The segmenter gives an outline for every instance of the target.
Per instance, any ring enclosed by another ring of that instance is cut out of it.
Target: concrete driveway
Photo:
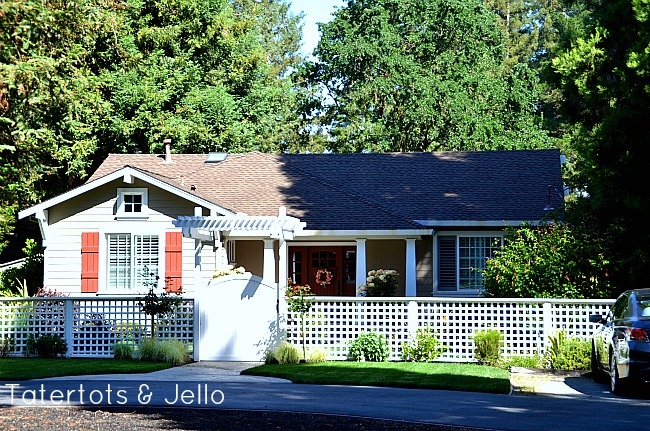
[[[650,421],[650,401],[647,396],[619,397],[610,394],[606,385],[596,384],[584,377],[569,377],[560,382],[549,383],[544,392],[534,395],[505,395],[433,390],[290,384],[287,380],[239,375],[240,370],[253,364],[220,363],[201,363],[140,375],[115,375],[70,377],[17,382],[0,382],[0,404],[13,405],[155,406],[241,410],[292,411],[357,416],[499,430],[566,430],[601,429],[606,423],[608,430],[645,429]]]

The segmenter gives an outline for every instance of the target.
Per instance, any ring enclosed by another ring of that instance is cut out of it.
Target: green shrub
[[[67,341],[57,334],[44,334],[36,337],[34,334],[30,334],[27,341],[27,353],[31,355],[35,354],[42,358],[52,358],[65,355],[67,351]]]
[[[588,228],[589,223],[579,224],[543,222],[538,225],[525,224],[519,227],[507,227],[503,246],[495,251],[493,258],[486,260],[485,267],[482,271],[485,296],[507,298],[547,297],[554,298],[605,298],[611,296],[613,289],[611,276],[613,263],[607,257],[611,254],[608,235],[600,235]]]
[[[43,261],[43,248],[40,243],[32,239],[26,239],[25,244],[21,251],[26,255],[26,259],[21,266],[10,268],[0,272],[0,297],[4,296],[15,297],[28,297],[36,294],[43,282],[43,272],[44,268]]]
[[[544,366],[542,359],[538,356],[514,356],[508,358],[502,362],[499,366],[505,369],[509,369],[513,367],[530,368],[543,368]]]
[[[9,356],[14,349],[15,347],[15,343],[13,338],[10,334],[8,336],[0,338],[0,358],[5,358]]]
[[[115,359],[133,359],[133,346],[129,343],[120,342],[112,345],[112,349],[113,355]]]
[[[277,364],[279,363],[275,357],[275,351],[273,350],[268,350],[264,352],[263,360],[264,364],[268,365],[272,365]]]
[[[564,331],[561,331],[549,336],[549,345],[546,352],[545,358],[551,369],[560,370],[589,370],[591,366],[591,341],[572,337],[568,337]]]
[[[309,351],[309,357],[307,360],[308,363],[322,363],[327,361],[327,354],[323,351],[318,349],[314,349]]]
[[[407,343],[402,343],[402,359],[406,361],[425,362],[431,362],[447,350],[446,346],[442,346],[432,330],[427,325],[426,327],[417,329],[415,338]]]
[[[360,334],[355,340],[350,342],[350,347],[348,353],[348,360],[358,361],[363,360],[373,362],[381,362],[386,361],[390,353],[390,350],[385,335],[374,332],[368,332]]]
[[[499,331],[491,329],[486,331],[478,331],[473,334],[473,339],[475,347],[474,350],[474,357],[482,364],[493,366],[497,366],[501,359],[501,353],[502,337]]]
[[[296,364],[300,362],[301,358],[301,353],[299,349],[293,345],[285,341],[279,344],[273,352],[273,356],[278,364]]]
[[[183,342],[174,339],[162,340],[148,338],[142,340],[139,345],[137,356],[141,361],[158,362],[166,362],[175,365],[182,365],[190,362],[190,359],[187,347]]]

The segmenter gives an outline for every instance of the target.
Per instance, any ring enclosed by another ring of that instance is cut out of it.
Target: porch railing
[[[504,343],[502,351],[505,357],[542,355],[547,348],[549,335],[564,330],[569,336],[589,338],[597,326],[588,321],[589,314],[605,314],[614,300],[508,299],[462,298],[361,298],[317,297],[305,320],[305,344],[307,349],[318,349],[324,351],[329,359],[346,359],[350,341],[367,331],[374,331],[386,335],[391,353],[389,359],[401,360],[401,345],[415,335],[417,329],[427,326],[435,331],[439,340],[448,350],[438,359],[442,361],[474,361],[473,333],[490,329],[498,330],[502,335]],[[287,340],[293,344],[302,345],[299,315],[289,315],[287,321]]]
[[[136,346],[143,337],[151,336],[152,328],[151,317],[143,313],[136,297],[76,297],[42,298],[0,298],[0,343],[10,341],[13,345],[11,356],[21,356],[27,352],[27,342],[30,335],[55,334],[62,336],[67,342],[69,357],[112,357],[111,347],[117,343],[126,343]],[[185,342],[192,353],[194,326],[193,300],[184,298],[182,303],[173,314],[155,320],[155,333],[158,338],[174,338]]]

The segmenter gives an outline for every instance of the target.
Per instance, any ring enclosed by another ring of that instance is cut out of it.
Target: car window
[[[639,317],[650,317],[650,297],[639,297],[637,301],[639,312]]]
[[[623,318],[628,307],[628,302],[629,298],[628,294],[623,296],[619,297],[612,308],[612,314],[614,319],[618,319]]]

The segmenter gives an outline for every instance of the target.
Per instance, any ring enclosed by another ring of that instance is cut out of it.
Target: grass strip
[[[171,368],[172,364],[160,362],[146,362],[134,360],[120,360],[111,358],[103,359],[69,358],[55,358],[51,359],[35,358],[1,358],[0,363],[0,381],[6,381],[27,380],[52,377],[100,374],[120,374],[147,373],[164,369]]]
[[[403,362],[356,362],[332,361],[323,363],[304,363],[292,365],[263,365],[245,370],[242,374],[282,378],[287,379],[295,383],[364,386],[373,386],[466,391],[492,393],[510,393],[510,381],[509,372],[503,369],[466,363],[425,363]]]

